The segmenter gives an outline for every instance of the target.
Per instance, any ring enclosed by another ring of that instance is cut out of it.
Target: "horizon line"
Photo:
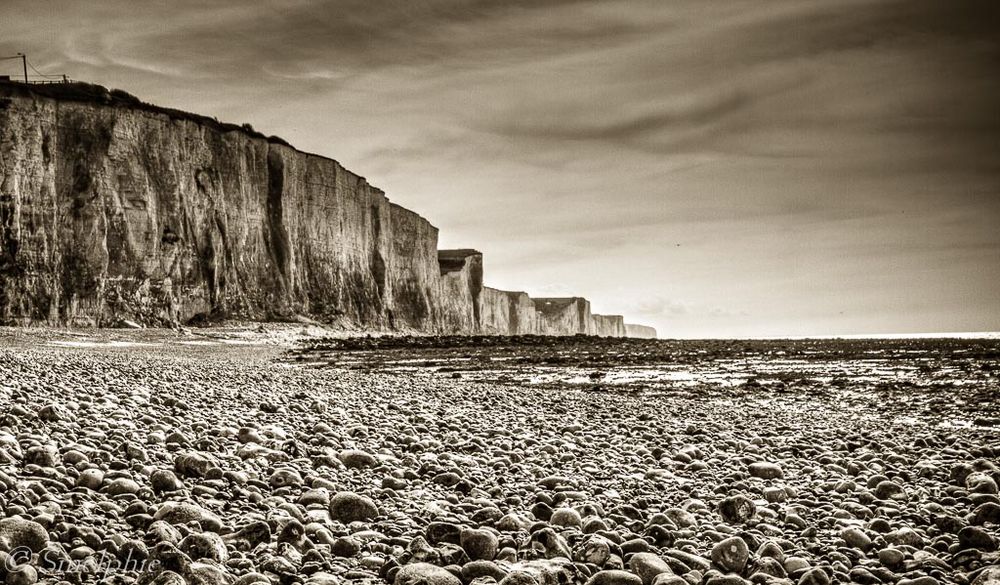
[[[839,334],[780,335],[757,335],[717,336],[662,337],[661,340],[673,339],[680,340],[808,340],[812,339],[821,340],[833,340],[838,339],[853,340],[876,339],[1000,339],[1000,331],[980,331],[978,332],[934,332],[912,333],[873,333]]]

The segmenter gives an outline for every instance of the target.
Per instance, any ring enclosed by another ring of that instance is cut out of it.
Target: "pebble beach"
[[[413,349],[404,343],[296,342],[180,336],[170,332],[77,337],[6,330],[0,336],[0,580],[6,583],[283,584],[392,583],[396,585],[697,585],[875,583],[914,585],[1000,583],[1000,388],[1000,341],[843,349],[760,344],[730,356],[726,344],[535,340],[500,348],[452,342]],[[871,371],[868,349],[889,361],[884,379],[852,378],[842,372]],[[801,350],[800,375],[764,366]],[[735,365],[752,371],[722,381]],[[692,379],[655,372],[703,372]]]

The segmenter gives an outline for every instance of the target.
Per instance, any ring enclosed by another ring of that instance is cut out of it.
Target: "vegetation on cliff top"
[[[82,82],[47,84],[27,84],[10,81],[0,81],[0,95],[10,97],[42,97],[65,101],[81,102],[113,107],[124,107],[168,115],[170,119],[191,121],[208,127],[220,132],[241,132],[251,137],[265,140],[269,142],[291,147],[288,142],[277,136],[267,136],[257,131],[249,124],[240,125],[222,122],[215,118],[175,109],[163,107],[148,103],[127,92],[117,89],[109,89],[100,85]]]

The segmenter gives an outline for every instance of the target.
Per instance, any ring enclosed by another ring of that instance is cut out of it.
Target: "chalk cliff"
[[[657,338],[657,332],[655,328],[647,326],[634,324],[625,324],[626,336],[632,338],[655,339]]]
[[[481,332],[485,334],[516,335],[541,334],[542,330],[541,317],[536,309],[533,301],[525,292],[513,291],[504,291],[487,287],[483,290]]]
[[[226,318],[261,320],[307,317],[346,328],[454,333],[627,335],[620,317],[592,316],[586,299],[530,299],[527,294],[483,287],[483,255],[473,250],[437,250],[438,230],[420,215],[390,202],[383,192],[331,159],[298,151],[279,139],[209,118],[148,105],[127,94],[85,84],[37,87],[0,82],[0,323],[110,326],[127,319],[151,326]]]
[[[627,332],[623,316],[619,315],[601,315],[593,314],[594,328],[594,335],[605,337],[627,337]]]
[[[442,250],[437,253],[440,270],[440,297],[442,304],[442,314],[441,325],[444,331],[450,333],[478,332],[481,319],[481,301],[483,285],[483,272],[482,255],[476,250]]]
[[[396,312],[423,325],[436,297],[436,229],[414,213],[390,204],[383,193],[335,162],[237,131],[218,132],[197,122],[136,109],[48,99],[8,98],[0,114],[0,154],[4,264],[2,314],[4,321],[106,325],[121,317],[153,324],[229,315],[264,320],[306,314],[327,321],[378,327],[390,325]]]
[[[586,299],[578,297],[570,298],[537,298],[533,299],[535,307],[541,317],[541,333],[549,335],[593,334],[595,327],[591,312],[590,303]]]

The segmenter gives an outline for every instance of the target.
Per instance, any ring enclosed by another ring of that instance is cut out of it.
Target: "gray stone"
[[[332,518],[341,522],[346,523],[371,520],[377,517],[379,513],[376,505],[373,500],[365,496],[350,492],[339,492],[330,498],[329,511]]]
[[[627,571],[621,570],[603,570],[596,573],[586,581],[586,585],[642,585],[642,580],[637,576]]]
[[[461,580],[446,569],[426,563],[414,563],[403,566],[397,573],[394,580],[394,585],[461,585]]]
[[[657,555],[652,553],[635,553],[629,560],[629,568],[640,577],[643,585],[651,585],[657,576],[664,573],[673,574],[673,572],[668,564],[661,558]]]
[[[25,548],[33,552],[39,552],[49,543],[49,534],[42,525],[34,521],[16,517],[0,518],[0,550],[11,550],[19,548]]]
[[[489,531],[482,529],[463,529],[460,534],[460,544],[471,560],[492,560],[496,555],[498,548],[498,537]]]
[[[742,495],[735,495],[722,500],[719,505],[719,510],[720,514],[725,521],[732,524],[742,524],[756,515],[756,506],[752,500]]]
[[[730,537],[718,543],[712,548],[711,554],[712,562],[718,566],[726,572],[742,573],[749,559],[749,550],[747,544],[742,538],[736,537]]]
[[[748,470],[751,476],[762,479],[779,479],[785,477],[782,468],[777,464],[766,462],[756,462],[751,464],[750,463]]]

